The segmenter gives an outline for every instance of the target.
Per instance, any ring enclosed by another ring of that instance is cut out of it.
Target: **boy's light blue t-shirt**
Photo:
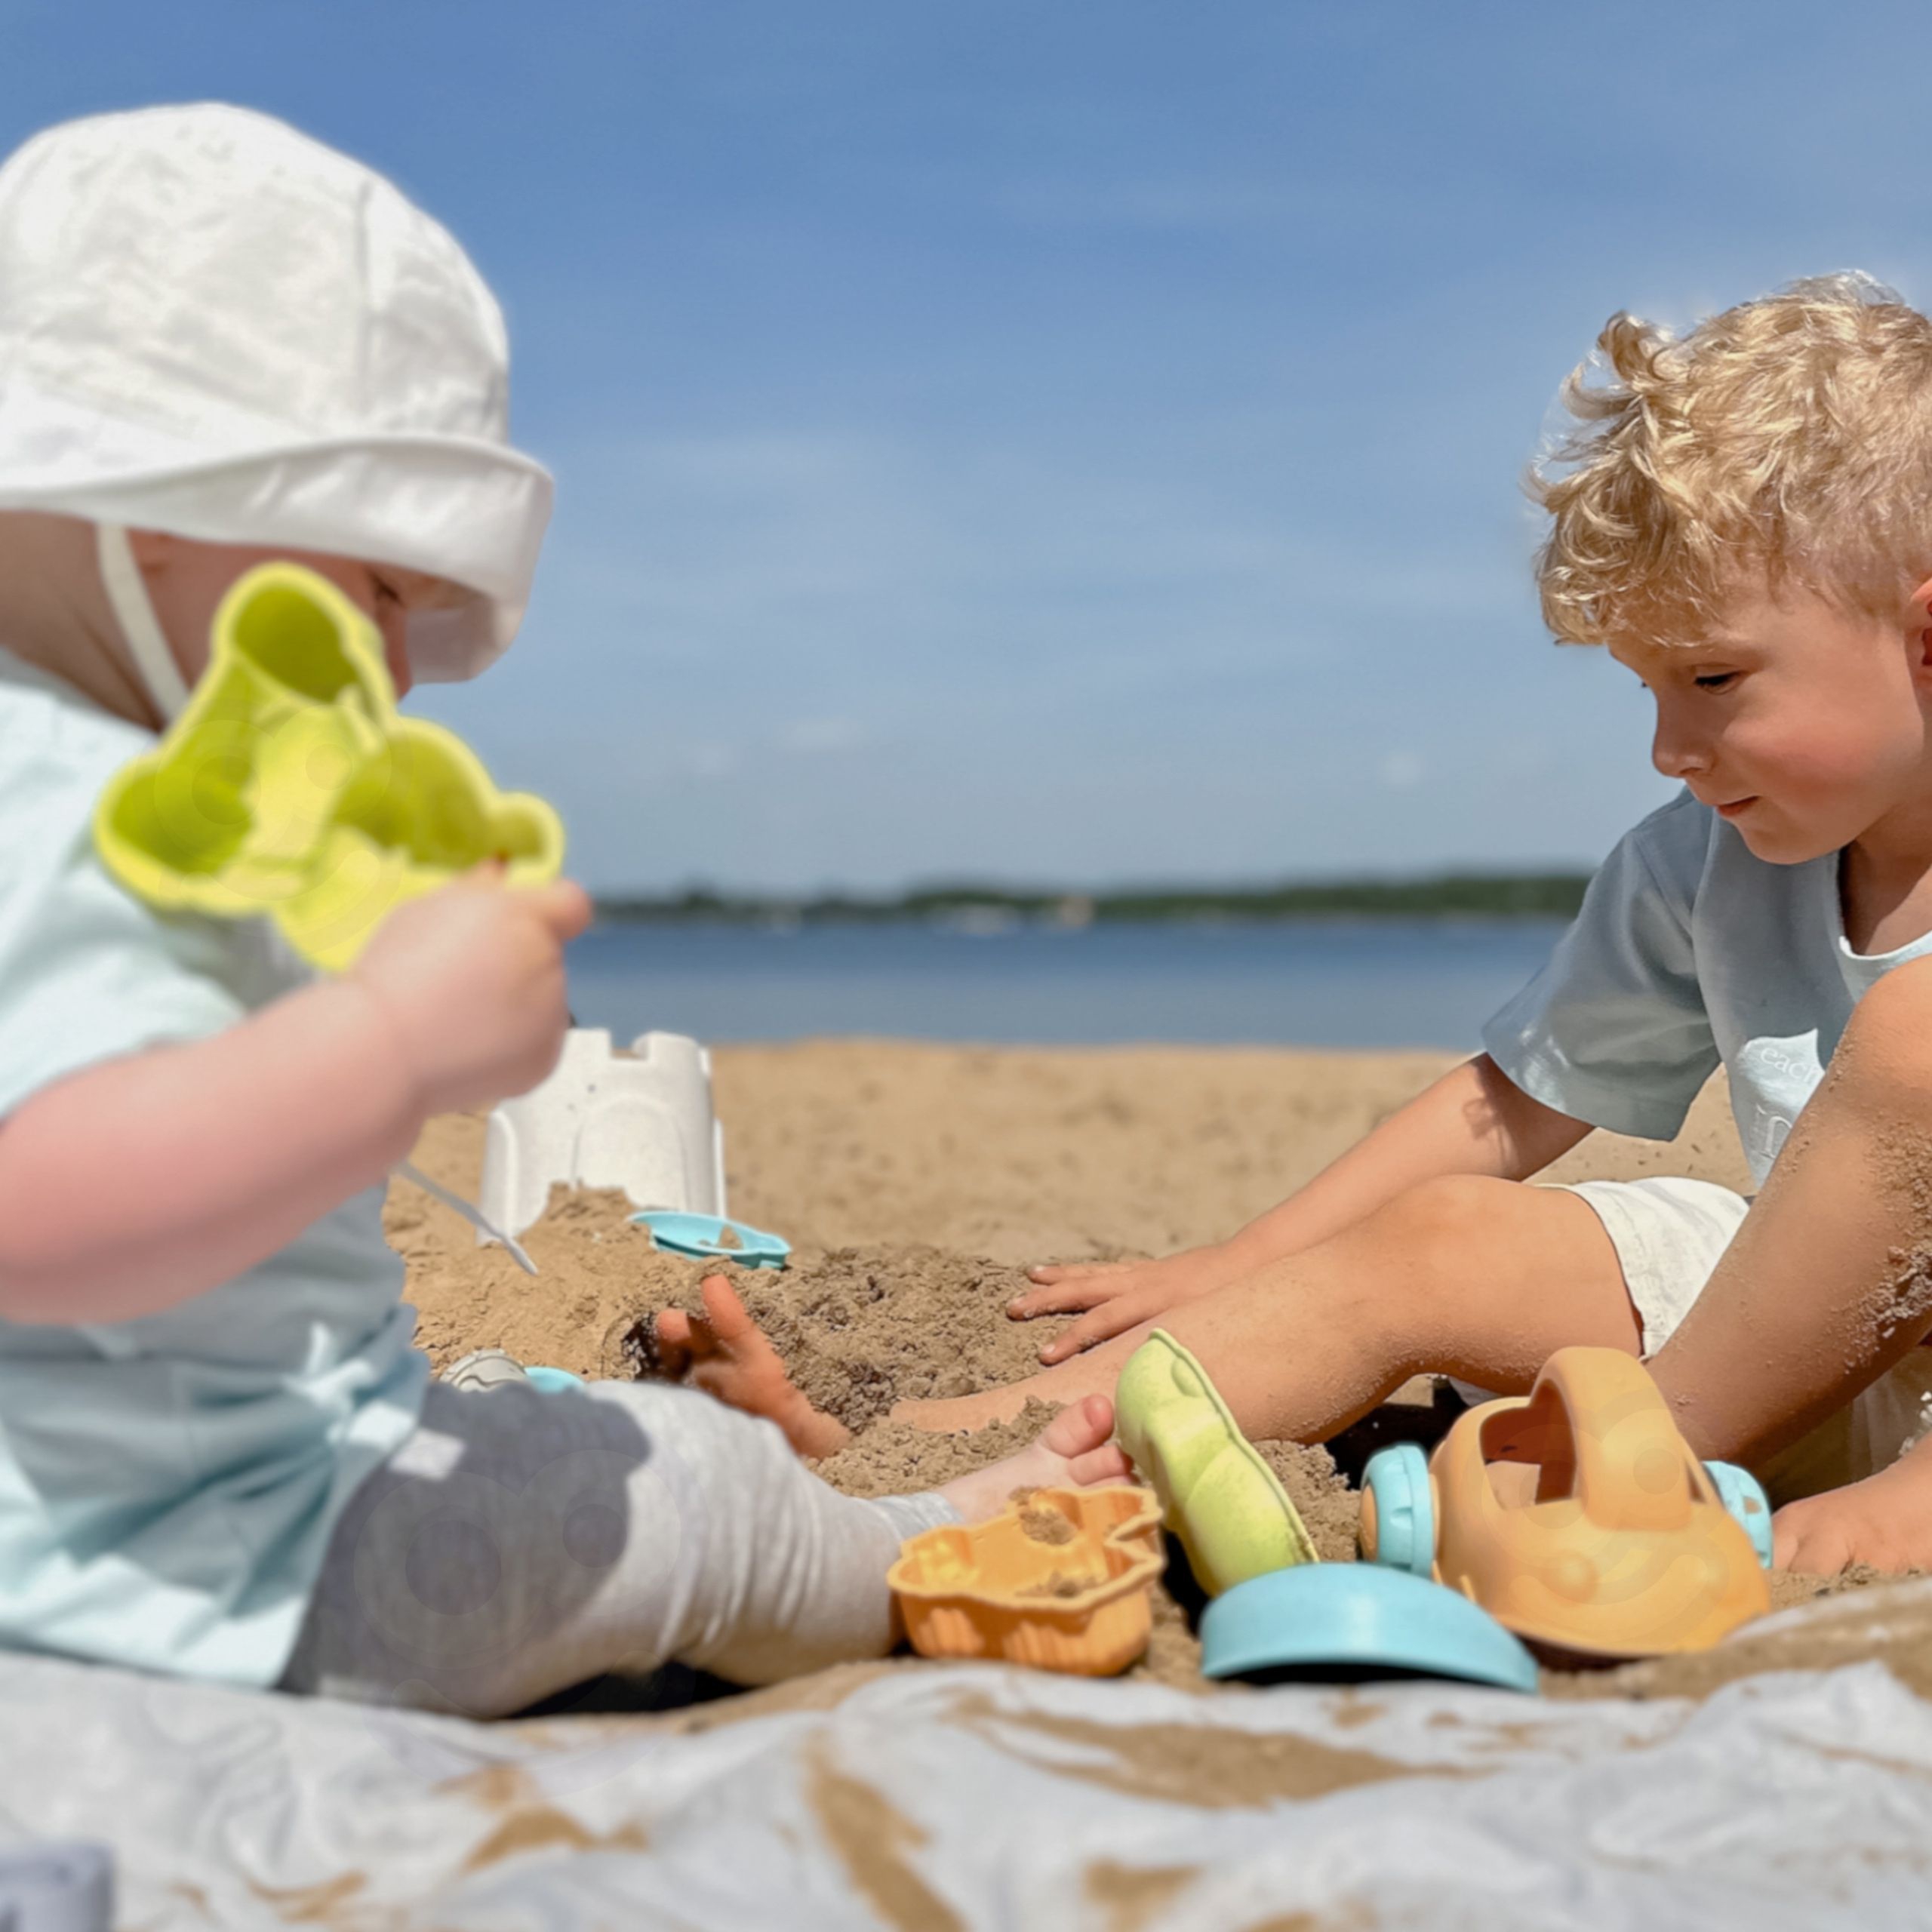
[[[354,1197],[260,1266],[162,1314],[108,1325],[0,1325],[0,1643],[244,1684],[272,1684],[291,1652],[335,1518],[352,1491],[414,1428],[428,1364],[412,1347],[413,1311],[401,1303],[403,1267],[382,1235],[380,1187]],[[112,773],[155,741],[66,688],[0,653],[0,1121],[51,1082],[115,1056],[213,1035],[312,978],[265,922],[161,917],[123,892],[97,860],[91,835],[94,804]],[[76,1216],[115,1187],[117,1175],[103,1167],[71,1203]]]
[[[1674,1137],[1699,1090],[1721,1062],[1727,1070],[1734,1115],[1752,1173],[1760,1186],[1801,1111],[1819,1084],[1856,1002],[1888,970],[1932,952],[1932,934],[1883,955],[1854,953],[1844,934],[1837,854],[1798,865],[1779,866],[1755,858],[1734,828],[1686,792],[1641,822],[1617,844],[1593,879],[1579,915],[1543,971],[1487,1025],[1484,1045],[1505,1073],[1526,1093],[1568,1115],[1619,1132],[1661,1140]]]

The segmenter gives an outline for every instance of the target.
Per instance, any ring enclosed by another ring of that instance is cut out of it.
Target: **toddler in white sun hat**
[[[473,676],[508,647],[521,616],[552,496],[546,472],[506,444],[507,344],[497,306],[454,239],[368,168],[258,113],[207,104],[100,117],[46,131],[0,166],[0,1644],[235,1682],[503,1713],[593,1675],[680,1660],[750,1681],[884,1648],[894,1633],[884,1572],[905,1534],[998,1505],[1014,1484],[1118,1473],[1106,1403],[1076,1406],[1014,1461],[926,1497],[854,1502],[808,1475],[779,1431],[681,1388],[607,1383],[577,1394],[432,1385],[380,1223],[383,1181],[432,1112],[481,1106],[530,1087],[554,1063],[566,1020],[561,947],[589,916],[581,891],[468,881],[401,906],[341,977],[318,980],[260,922],[160,914],[122,891],[96,857],[90,826],[101,789],[186,703],[220,598],[255,563],[290,558],[334,581],[377,626],[395,682]],[[714,1322],[733,1330],[742,1312],[713,1290]]]

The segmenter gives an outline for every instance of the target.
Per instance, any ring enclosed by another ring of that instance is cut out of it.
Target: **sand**
[[[793,1265],[781,1272],[731,1268],[731,1278],[810,1396],[857,1432],[851,1446],[818,1466],[828,1481],[859,1496],[931,1487],[1030,1441],[1045,1411],[970,1436],[930,1436],[883,1419],[899,1398],[962,1393],[1029,1373],[1051,1324],[1014,1324],[1003,1314],[1029,1261],[1164,1252],[1223,1234],[1291,1190],[1452,1062],[1440,1054],[1352,1055],[1243,1049],[1006,1050],[851,1041],[721,1049],[715,1057],[734,1213],[793,1241]],[[420,1190],[398,1180],[389,1195],[389,1232],[406,1260],[420,1343],[438,1366],[485,1345],[595,1377],[649,1374],[648,1316],[663,1306],[695,1308],[704,1266],[656,1252],[617,1195],[555,1192],[546,1216],[522,1238],[542,1272],[534,1280]],[[1552,1171],[1556,1179],[1673,1173],[1749,1185],[1721,1088],[1712,1086],[1670,1146],[1598,1134]],[[1870,1577],[1777,1580],[1781,1604],[1849,1589],[1861,1598],[1835,1618],[1817,1660],[1884,1654],[1909,1681],[1932,1687],[1932,1621],[1880,1623]],[[1549,1678],[1558,1694],[1645,1696],[1705,1690],[1741,1672],[1806,1661],[1810,1640],[1778,1639],[1681,1663]],[[1263,1444],[1326,1559],[1352,1555],[1356,1500],[1325,1450]],[[1155,1638],[1137,1672],[1205,1691],[1189,1611],[1199,1600],[1174,1565],[1156,1597]],[[476,1186],[483,1134],[478,1117],[433,1121],[414,1157],[432,1177],[465,1191]],[[792,1698],[832,1694],[816,1684],[790,1687]]]

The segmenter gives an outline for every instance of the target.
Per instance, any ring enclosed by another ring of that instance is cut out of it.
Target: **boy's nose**
[[[1710,760],[1707,748],[1660,714],[1653,740],[1652,755],[1654,766],[1664,777],[1683,781],[1709,768]]]

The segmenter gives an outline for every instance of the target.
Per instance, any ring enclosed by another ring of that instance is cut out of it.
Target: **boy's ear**
[[[1932,666],[1932,578],[1929,578],[1918,585],[1909,599],[1913,613],[1910,621],[1918,631],[1921,651],[1921,661]]]

